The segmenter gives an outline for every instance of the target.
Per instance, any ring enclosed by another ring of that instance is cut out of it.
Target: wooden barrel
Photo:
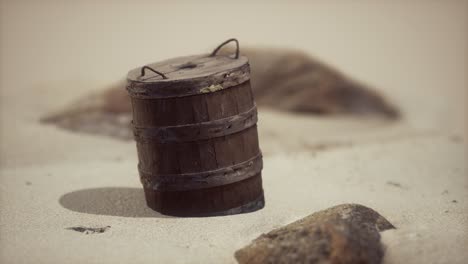
[[[250,84],[250,69],[247,57],[239,56],[238,48],[235,56],[226,56],[216,55],[217,51],[225,44],[232,40],[228,40],[220,46],[211,54],[181,57],[167,60],[131,70],[127,77],[127,89],[131,98],[133,110],[133,126],[139,160],[138,169],[144,189],[147,205],[151,208],[163,214],[177,216],[203,216],[224,215],[250,212],[263,208],[264,200],[261,175],[262,165],[262,157],[258,141],[257,126],[257,111]]]

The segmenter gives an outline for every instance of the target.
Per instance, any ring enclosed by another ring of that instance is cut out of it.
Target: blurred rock
[[[267,106],[275,109],[294,112],[327,115],[335,114],[372,115],[392,119],[399,117],[399,111],[375,91],[368,87],[347,77],[336,69],[303,52],[289,49],[269,49],[245,48],[240,51],[249,58],[252,73],[251,77],[252,87],[257,103],[262,106]]]
[[[244,48],[241,52],[249,57],[251,68],[251,81],[255,99],[260,108],[267,107],[277,110],[318,115],[339,115],[372,116],[387,119],[395,119],[399,117],[399,111],[386,101],[381,95],[369,88],[348,78],[335,69],[313,58],[302,52],[285,49],[268,49]],[[101,92],[92,94],[78,99],[75,103],[64,109],[44,117],[41,121],[45,123],[51,123],[67,130],[104,135],[126,140],[132,139],[129,123],[131,119],[131,103],[125,87],[125,81],[123,80]],[[222,53],[229,53],[230,49],[224,49]]]
[[[384,253],[380,240],[380,231],[395,228],[392,224],[372,209],[356,204],[343,204],[315,213],[300,220],[260,236],[249,245],[237,251],[235,257],[239,263],[248,263],[252,264],[259,263],[381,263]]]

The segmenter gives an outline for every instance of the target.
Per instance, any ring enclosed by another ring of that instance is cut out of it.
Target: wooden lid
[[[214,92],[234,86],[238,85],[250,79],[250,68],[247,57],[236,54],[235,58],[231,56],[217,55],[213,53],[209,54],[181,57],[170,59],[131,70],[127,76],[127,89],[131,97],[138,98],[157,98],[180,97],[206,93]]]

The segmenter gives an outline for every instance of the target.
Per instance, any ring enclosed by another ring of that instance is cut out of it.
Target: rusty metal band
[[[265,205],[265,201],[263,191],[260,196],[253,200],[243,205],[223,211],[216,212],[210,213],[206,213],[194,215],[196,217],[218,216],[222,216],[238,214],[253,212],[262,209]]]
[[[152,141],[156,141],[159,143],[182,142],[186,142],[202,140],[230,135],[244,130],[255,125],[257,122],[257,110],[255,105],[251,109],[240,114],[217,120],[192,124],[174,126],[154,127],[137,127],[132,122],[135,140],[139,142]]]
[[[231,166],[209,171],[198,172],[196,173],[172,174],[153,174],[143,171],[139,164],[138,166],[141,182],[145,188],[161,191],[181,191],[208,188],[225,185],[241,181],[253,177],[261,172],[263,165],[261,152],[258,155],[246,161]]]

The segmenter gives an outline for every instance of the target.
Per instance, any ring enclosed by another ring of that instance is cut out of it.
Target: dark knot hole
[[[197,67],[197,64],[196,64],[192,62],[188,62],[184,64],[178,66],[178,69],[192,69]]]

